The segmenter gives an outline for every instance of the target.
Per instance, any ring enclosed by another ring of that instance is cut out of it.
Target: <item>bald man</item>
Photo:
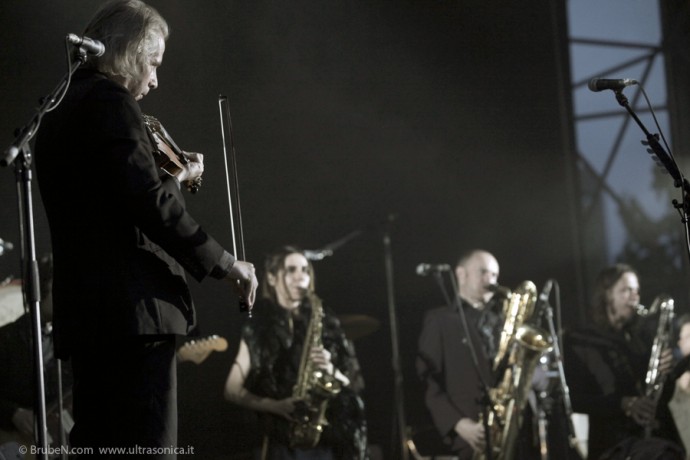
[[[477,366],[474,365],[472,355],[462,322],[462,318],[456,305],[431,309],[426,314],[418,344],[417,371],[426,386],[425,403],[444,442],[460,460],[471,459],[475,452],[483,452],[486,446],[484,426],[479,421],[479,414],[483,412],[481,382],[494,387],[497,378],[492,369],[492,362],[495,357],[504,321],[503,312],[503,297],[494,294],[499,275],[499,263],[491,253],[482,249],[473,249],[460,256],[455,268],[460,303],[467,321],[469,336],[477,357]],[[536,451],[532,447],[532,436],[520,436],[514,458],[518,459],[535,458]],[[524,424],[523,429],[531,430],[531,424]]]

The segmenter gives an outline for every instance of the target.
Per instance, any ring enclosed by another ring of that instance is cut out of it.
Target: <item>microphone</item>
[[[533,318],[536,318],[537,321],[541,320],[542,316],[549,311],[550,305],[548,299],[554,283],[554,279],[548,279],[545,284],[538,298],[536,310],[533,314]]]
[[[549,279],[545,284],[540,294],[538,299],[540,302],[547,303],[551,291],[554,283],[553,279]]]
[[[422,276],[426,276],[430,274],[434,274],[444,272],[451,271],[451,266],[447,264],[434,264],[420,263],[416,268],[417,275]]]
[[[589,81],[588,86],[591,91],[596,92],[602,91],[608,89],[618,91],[628,86],[638,84],[638,81],[633,79],[608,79],[594,78]]]
[[[506,298],[510,297],[511,293],[512,293],[510,289],[504,286],[503,286],[496,284],[491,284],[487,286],[486,285],[486,289],[490,291],[499,296]]]
[[[15,247],[14,246],[11,242],[0,239],[0,255],[3,255],[5,251],[9,251],[13,249]]]
[[[93,56],[98,57],[102,56],[105,52],[105,47],[103,43],[97,40],[84,36],[80,37],[74,34],[67,34],[66,40],[70,43],[81,48],[88,54]]]
[[[333,255],[333,251],[330,249],[325,249],[321,250],[303,250],[304,255],[308,260],[313,261],[319,261],[324,259],[325,257]]]

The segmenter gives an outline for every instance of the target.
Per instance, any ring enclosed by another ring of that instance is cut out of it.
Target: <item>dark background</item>
[[[540,288],[549,277],[558,280],[565,324],[575,324],[583,316],[579,244],[572,173],[574,161],[567,80],[566,29],[562,2],[535,0],[528,5],[519,2],[382,0],[378,1],[212,1],[152,0],[172,28],[159,78],[160,87],[141,102],[144,111],[158,118],[182,149],[205,153],[206,172],[201,192],[188,198],[189,211],[221,242],[231,248],[231,240],[218,102],[219,93],[229,97],[237,154],[247,258],[261,267],[263,254],[287,242],[315,250],[356,231],[362,232],[316,266],[319,295],[339,314],[364,314],[379,321],[378,331],[355,341],[365,378],[371,441],[390,458],[396,458],[396,427],[389,303],[395,304],[408,426],[424,426],[427,421],[414,371],[416,342],[424,310],[444,302],[434,279],[415,276],[418,262],[453,262],[465,250],[479,246],[493,252],[501,264],[501,284],[514,288],[523,280],[532,280]],[[40,97],[49,93],[66,71],[64,35],[81,32],[99,2],[79,0],[5,2],[0,13],[0,61],[3,70],[0,89],[0,140],[9,146],[14,129],[29,121]],[[227,285],[211,280],[194,285],[201,335],[218,334],[229,339],[228,352],[212,354],[203,364],[180,363],[180,445],[193,444],[201,458],[241,458],[255,431],[249,415],[222,400],[222,388],[237,348],[239,328],[245,319]],[[0,175],[0,238],[14,242],[17,248],[0,258],[0,277],[21,277],[16,184],[10,167]],[[38,254],[50,251],[48,231],[37,191],[34,198]],[[391,236],[395,299],[387,297],[384,236]],[[75,158],[64,152],[64,161],[89,162],[89,158]]]

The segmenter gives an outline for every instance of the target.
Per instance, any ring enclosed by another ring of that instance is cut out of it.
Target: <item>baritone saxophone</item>
[[[528,323],[534,312],[537,299],[537,289],[532,281],[523,281],[513,293],[509,291],[504,302],[504,312],[506,317],[494,363],[494,371],[504,369],[497,386],[489,389],[490,404],[488,418],[488,430],[486,434],[489,438],[492,449],[492,458],[496,460],[512,460],[521,423],[521,414],[526,404],[531,385],[532,377],[540,357],[552,348],[553,339],[546,331]],[[486,460],[486,452],[474,453],[473,460]],[[478,420],[483,424],[483,417],[481,413]]]
[[[648,368],[645,379],[645,396],[651,398],[654,402],[658,401],[662,391],[667,373],[661,373],[659,368],[661,359],[662,352],[670,346],[673,329],[674,307],[674,300],[670,297],[666,295],[659,295],[654,300],[650,308],[647,309],[640,305],[637,312],[642,316],[648,317],[659,312],[656,334],[653,343]],[[645,426],[645,437],[651,437],[654,423],[650,423]]]

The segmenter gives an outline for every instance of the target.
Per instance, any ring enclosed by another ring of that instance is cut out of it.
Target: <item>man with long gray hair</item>
[[[35,149],[39,184],[50,227],[54,258],[54,326],[56,355],[63,359],[71,358],[74,378],[73,402],[75,423],[70,438],[73,447],[94,448],[93,455],[116,458],[133,452],[155,458],[176,458],[177,427],[175,335],[186,335],[195,325],[195,310],[185,278],[185,270],[198,281],[209,277],[226,280],[252,306],[257,286],[253,264],[237,260],[205,232],[186,210],[181,185],[197,179],[204,172],[201,154],[187,154],[188,162],[174,175],[161,169],[154,159],[155,144],[137,103],[158,85],[157,69],[161,65],[169,32],[167,23],[155,9],[138,0],[107,1],[92,18],[83,35],[103,43],[105,54],[92,58],[74,74],[71,85],[61,104],[44,118]],[[98,448],[120,448],[119,453],[105,453]]]

